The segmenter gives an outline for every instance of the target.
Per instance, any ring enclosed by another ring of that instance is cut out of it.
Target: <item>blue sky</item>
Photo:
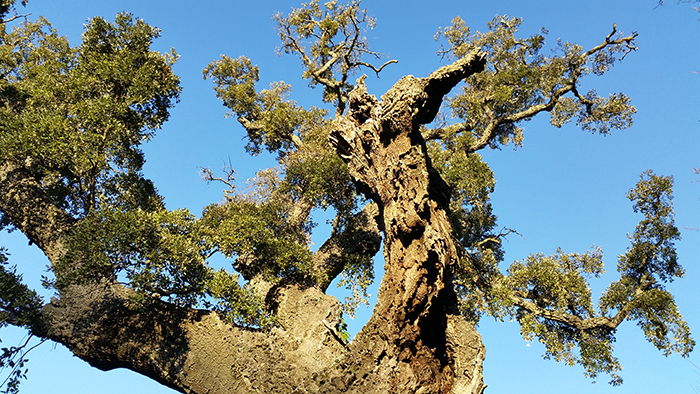
[[[368,91],[379,96],[403,75],[425,76],[445,63],[435,54],[439,44],[432,39],[439,26],[446,26],[458,14],[474,29],[484,30],[495,13],[523,17],[522,35],[531,35],[546,27],[550,47],[559,38],[589,47],[600,43],[615,23],[622,33],[638,32],[638,50],[604,76],[585,80],[585,88],[597,88],[601,95],[621,91],[629,95],[638,110],[633,127],[606,137],[585,133],[570,125],[558,130],[549,125],[546,115],[525,124],[524,148],[489,152],[485,154],[498,182],[492,200],[501,225],[516,229],[523,237],[512,236],[505,242],[506,264],[537,252],[553,254],[559,246],[566,252],[584,252],[594,244],[603,248],[608,273],[591,284],[595,295],[617,278],[616,256],[626,251],[629,235],[639,220],[625,195],[646,168],[675,178],[676,222],[684,238],[677,245],[680,261],[686,269],[686,277],[668,286],[695,334],[700,331],[700,232],[691,228],[700,228],[700,175],[692,174],[692,167],[700,167],[700,109],[698,105],[700,58],[700,15],[688,5],[671,3],[655,9],[655,0],[599,0],[463,1],[367,0],[362,3],[377,18],[377,28],[367,33],[371,47],[400,62],[385,69],[380,78],[367,78]],[[212,0],[197,2],[174,0],[121,1],[81,0],[46,1],[30,0],[27,12],[45,17],[76,46],[84,23],[96,14],[111,19],[120,11],[129,11],[164,31],[154,48],[164,52],[173,46],[181,57],[174,70],[182,78],[183,94],[168,123],[146,147],[146,175],[154,180],[170,209],[187,208],[197,215],[205,205],[222,199],[220,188],[201,181],[198,166],[217,170],[230,159],[242,183],[258,169],[274,164],[268,156],[250,157],[244,152],[243,131],[234,119],[224,119],[225,110],[213,95],[211,82],[202,80],[202,68],[222,54],[247,57],[260,67],[260,88],[280,79],[293,85],[292,98],[304,106],[320,104],[320,90],[311,90],[300,78],[299,60],[291,56],[278,57],[273,49],[279,44],[271,17],[300,4],[286,1],[234,1]],[[643,333],[630,321],[618,330],[616,352],[623,366],[624,386],[612,389],[603,375],[595,386],[583,376],[582,369],[543,360],[541,345],[523,341],[516,323],[495,323],[485,317],[479,328],[487,349],[484,373],[489,393],[693,393],[700,389],[700,372],[688,360],[700,365],[700,357],[692,355],[689,360],[675,355],[666,358],[644,339]],[[30,354],[29,379],[23,384],[22,393],[170,393],[174,392],[127,370],[102,372],[88,366],[60,345],[45,344]],[[12,262],[20,264],[27,282],[37,287],[47,261],[37,249],[29,248],[20,233],[0,234],[0,243],[10,248]],[[24,333],[10,329],[0,332],[4,347],[17,344]],[[372,311],[361,311],[350,329],[357,332]],[[323,242],[323,233],[315,241]]]

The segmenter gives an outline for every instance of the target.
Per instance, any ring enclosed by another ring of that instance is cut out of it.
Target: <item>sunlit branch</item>
[[[613,24],[613,29],[609,35],[605,38],[604,42],[592,48],[586,52],[582,55],[584,59],[601,50],[611,45],[616,45],[625,44],[626,48],[623,52],[623,56],[618,60],[622,60],[629,53],[638,49],[637,47],[632,44],[634,40],[638,35],[635,31],[630,36],[616,39],[612,40],[611,39],[617,32],[616,24]]]
[[[390,64],[397,63],[398,63],[398,61],[394,59],[391,60],[386,62],[381,66],[378,68],[368,63],[364,62],[357,62],[351,65],[360,65],[369,68],[376,73],[377,77],[383,68]]]
[[[573,328],[583,331],[591,330],[601,328],[608,330],[614,330],[622,323],[629,313],[625,308],[621,310],[612,318],[602,316],[585,319],[559,310],[552,310],[540,307],[531,301],[525,298],[525,296],[520,296],[516,293],[510,297],[511,302],[516,306],[521,308],[533,314],[549,320],[565,324]]]
[[[235,178],[236,174],[232,167],[230,161],[228,165],[224,166],[225,178],[215,176],[213,172],[208,168],[203,167],[199,167],[201,176],[205,181],[209,183],[213,182],[217,182],[221,183],[225,185],[230,189],[224,190],[224,194],[227,200],[231,200],[235,192],[236,186],[232,183]]]
[[[378,227],[378,206],[374,203],[370,203],[351,219],[353,225],[340,232],[334,233],[313,255],[314,268],[324,275],[319,280],[318,285],[321,290],[325,291],[330,284],[345,268],[345,261],[349,255],[362,255],[372,257],[377,253],[381,245],[382,237]]]
[[[500,245],[502,243],[502,239],[511,234],[515,234],[520,235],[517,231],[513,229],[506,228],[498,234],[492,237],[488,237],[484,238],[476,243],[476,247],[480,247],[489,242],[492,242]]]
[[[25,18],[33,14],[29,13],[28,13],[26,14],[16,15],[11,17],[8,19],[0,20],[0,24],[5,24],[13,21],[20,18]]]
[[[474,152],[489,146],[492,142],[496,135],[496,130],[503,125],[516,123],[530,118],[542,112],[551,112],[563,96],[570,92],[585,106],[587,113],[592,114],[593,102],[578,92],[577,85],[583,71],[585,60],[608,47],[614,45],[624,45],[623,55],[621,59],[629,53],[638,49],[632,44],[637,36],[636,32],[629,36],[615,39],[611,39],[617,32],[616,25],[613,25],[613,30],[602,43],[590,49],[576,58],[582,60],[570,63],[570,78],[549,94],[549,98],[546,102],[534,105],[515,113],[503,116],[496,116],[488,105],[488,99],[484,99],[482,106],[485,116],[488,120],[485,125],[483,132],[468,151]]]
[[[474,125],[470,122],[460,122],[444,127],[440,127],[431,129],[427,129],[422,132],[422,136],[426,141],[433,140],[442,140],[446,134],[457,134],[469,132],[474,129]]]

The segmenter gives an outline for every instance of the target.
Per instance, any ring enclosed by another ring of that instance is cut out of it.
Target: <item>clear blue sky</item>
[[[687,270],[686,277],[669,285],[696,338],[700,341],[700,264],[700,232],[691,228],[700,228],[700,176],[692,173],[692,168],[700,166],[700,109],[699,105],[700,65],[700,15],[688,5],[667,1],[667,6],[655,8],[655,0],[600,0],[462,1],[368,0],[363,3],[377,19],[377,28],[367,34],[372,48],[398,60],[377,79],[372,76],[366,82],[371,93],[380,95],[403,75],[424,76],[445,63],[435,54],[438,47],[432,36],[458,14],[473,28],[482,30],[495,13],[523,17],[522,34],[531,35],[546,26],[550,47],[559,38],[589,47],[600,43],[616,22],[620,32],[638,32],[638,50],[603,77],[587,79],[585,87],[596,87],[601,95],[621,91],[629,95],[638,109],[633,128],[605,137],[585,133],[572,126],[554,130],[544,116],[526,124],[525,145],[523,149],[488,152],[486,156],[498,179],[493,201],[501,225],[517,229],[524,237],[512,236],[506,243],[506,264],[537,252],[553,254],[559,246],[567,252],[584,252],[594,243],[604,250],[608,273],[592,284],[595,295],[617,278],[616,257],[628,248],[627,234],[633,232],[640,217],[634,214],[625,195],[646,168],[675,178],[676,221],[684,239],[676,244],[681,262]],[[187,208],[198,214],[203,206],[221,199],[219,187],[200,181],[197,166],[219,169],[229,157],[242,182],[257,169],[272,164],[268,157],[251,158],[244,153],[243,131],[234,119],[224,119],[224,109],[213,94],[210,81],[203,81],[201,69],[221,54],[248,57],[260,67],[262,89],[271,81],[283,80],[293,85],[292,98],[304,106],[319,105],[320,90],[311,90],[299,78],[299,60],[290,56],[276,57],[277,37],[271,17],[277,12],[286,12],[299,3],[279,1],[82,0],[45,1],[29,0],[30,19],[43,14],[77,46],[86,19],[98,15],[111,19],[120,11],[129,11],[164,31],[155,48],[164,51],[173,46],[182,57],[174,69],[182,80],[183,94],[168,123],[145,149],[147,154],[146,175],[154,180],[170,209]],[[631,322],[620,327],[615,351],[623,366],[624,386],[612,389],[604,376],[593,386],[580,369],[541,359],[542,346],[522,340],[516,323],[494,323],[486,317],[479,328],[487,349],[484,373],[489,393],[693,393],[700,389],[700,371],[680,356],[665,357],[644,339],[642,332]],[[59,345],[45,344],[30,354],[29,378],[20,391],[26,394],[174,392],[129,371],[98,372]],[[30,248],[20,234],[0,234],[0,243],[10,248],[12,262],[21,264],[27,282],[37,287],[47,261],[38,250]],[[11,329],[0,332],[4,347],[17,344],[23,334]],[[370,310],[361,311],[350,330],[357,331],[368,317]],[[689,360],[700,366],[700,357],[692,355]]]

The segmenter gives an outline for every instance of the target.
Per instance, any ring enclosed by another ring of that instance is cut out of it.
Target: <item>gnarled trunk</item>
[[[425,143],[419,131],[419,125],[433,121],[443,97],[460,80],[484,66],[481,56],[476,50],[471,55],[438,70],[426,78],[404,77],[378,101],[366,92],[362,78],[348,97],[348,114],[335,119],[331,140],[363,192],[377,203],[381,209],[384,232],[385,274],[379,290],[378,301],[371,319],[355,340],[355,347],[370,354],[370,359],[359,357],[362,362],[358,367],[375,364],[380,377],[375,383],[387,392],[482,392],[481,364],[484,350],[478,335],[459,315],[458,303],[452,282],[452,273],[459,255],[447,214],[450,195],[449,188],[431,165]]]
[[[449,203],[449,188],[432,167],[418,126],[433,119],[445,94],[463,78],[483,68],[483,54],[476,52],[421,79],[406,76],[379,100],[367,94],[362,83],[349,95],[347,115],[338,117],[333,124],[332,141],[361,190],[379,206],[379,226],[384,232],[385,272],[372,318],[351,343],[345,345],[336,330],[341,315],[338,300],[323,293],[328,283],[308,288],[293,286],[274,289],[281,324],[269,333],[231,326],[215,313],[179,307],[157,300],[138,306],[131,301],[132,290],[108,281],[68,287],[43,310],[50,327],[49,338],[67,346],[76,355],[99,369],[128,368],[184,393],[415,393],[481,393],[484,387],[481,372],[484,350],[478,333],[460,317],[451,275],[458,255],[446,211]],[[0,209],[56,264],[63,254],[62,237],[69,233],[74,220],[44,197],[40,184],[18,165],[4,164],[0,170]],[[346,241],[326,244],[318,254],[327,260],[316,262],[338,275],[331,258],[353,243]],[[372,230],[368,228],[361,236],[372,240]]]

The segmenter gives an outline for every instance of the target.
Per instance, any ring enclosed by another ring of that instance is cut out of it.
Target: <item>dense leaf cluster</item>
[[[113,24],[95,17],[86,27],[80,47],[71,47],[64,37],[60,37],[45,19],[24,23],[3,36],[0,48],[0,71],[5,77],[0,80],[3,104],[0,110],[0,154],[2,160],[21,164],[41,181],[56,203],[78,217],[83,216],[107,203],[129,204],[149,209],[158,204],[153,185],[139,175],[145,158],[138,145],[150,138],[168,117],[168,111],[179,95],[179,79],[169,69],[178,57],[175,52],[160,54],[149,49],[153,40],[159,36],[160,32],[128,14],[119,14]]]
[[[634,210],[645,217],[638,225],[630,240],[632,244],[625,254],[619,256],[617,269],[621,276],[620,280],[612,284],[602,296],[600,302],[603,313],[610,311],[629,314],[630,319],[635,320],[650,341],[666,355],[677,352],[687,356],[695,344],[690,335],[689,328],[679,312],[672,296],[665,288],[664,284],[684,276],[684,271],[678,262],[674,242],[680,239],[680,233],[673,220],[672,194],[673,178],[658,176],[647,170],[642,176],[636,187],[628,192],[627,196],[634,204]]]
[[[673,221],[672,194],[672,178],[659,176],[647,170],[635,188],[628,193],[636,211],[645,215],[630,238],[631,244],[626,253],[618,257],[619,280],[613,283],[600,297],[597,309],[592,297],[588,280],[603,274],[602,252],[599,247],[583,254],[567,254],[559,250],[553,257],[535,253],[523,261],[517,261],[510,265],[505,275],[494,269],[474,279],[474,285],[464,287],[464,300],[472,301],[474,291],[485,299],[485,304],[470,304],[465,307],[467,316],[479,316],[473,309],[480,306],[493,316],[502,319],[509,316],[520,323],[523,336],[526,340],[539,340],[545,347],[545,357],[572,364],[579,363],[585,368],[586,375],[594,378],[601,373],[611,374],[611,384],[620,384],[622,380],[618,373],[622,367],[612,353],[616,327],[625,320],[636,320],[649,340],[666,355],[676,352],[687,356],[696,342],[691,338],[689,328],[679,312],[671,294],[665,290],[663,284],[683,275],[683,270],[678,263],[673,242],[679,239],[679,233]],[[484,269],[477,264],[472,264],[468,269]]]

